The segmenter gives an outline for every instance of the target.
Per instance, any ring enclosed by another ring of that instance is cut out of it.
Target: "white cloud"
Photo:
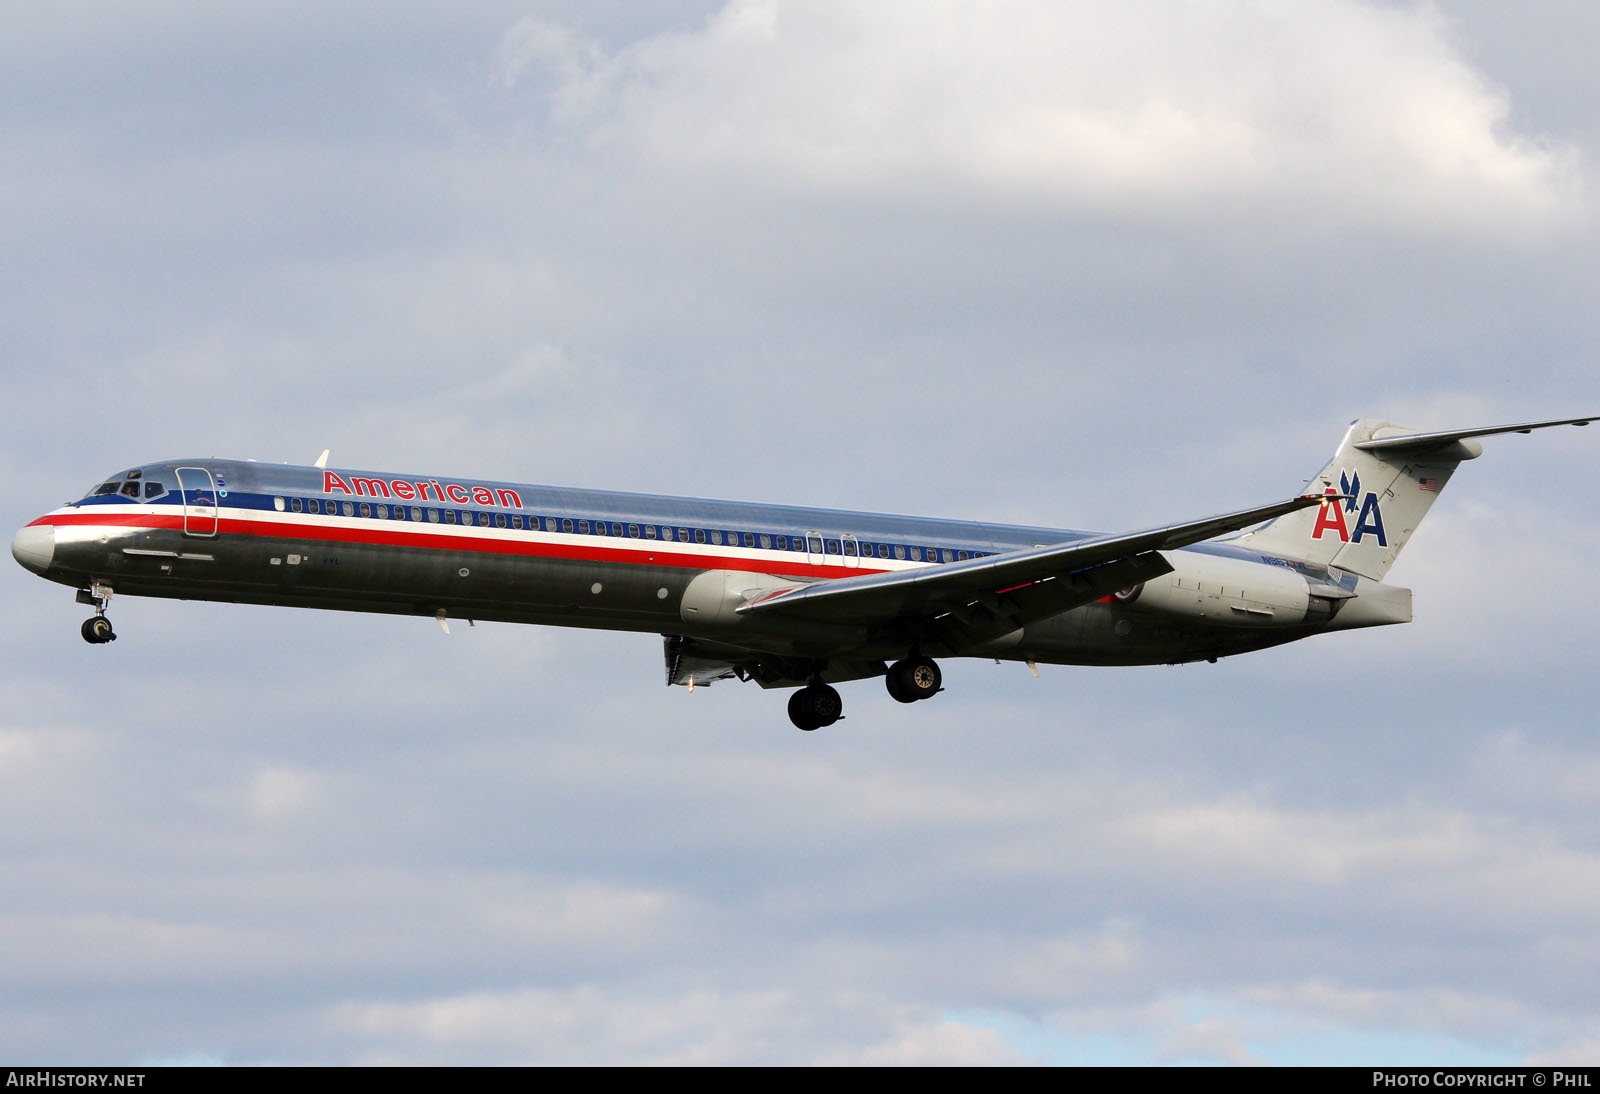
[[[1575,150],[1511,131],[1507,96],[1458,56],[1432,8],[1320,0],[1251,5],[1169,4],[1064,5],[1037,0],[961,3],[736,0],[698,32],[657,35],[608,53],[562,28],[527,18],[504,34],[497,55],[503,80],[512,84],[538,63],[557,75],[552,112],[594,149],[612,149],[703,178],[731,175],[732,184],[879,192],[913,204],[965,190],[1057,208],[1136,215],[1148,211],[1228,217],[1268,204],[1316,235],[1340,225],[1497,235],[1565,224],[1580,208]]]
[[[1162,1043],[1158,1051],[1159,1058],[1166,1062],[1181,1062],[1197,1058],[1230,1066],[1259,1066],[1264,1062],[1246,1047],[1245,1039],[1249,1032],[1248,1027],[1238,1020],[1229,1018],[1213,1018],[1195,1022],[1167,1037]]]
[[[1450,1033],[1467,1038],[1491,1040],[1497,1035],[1513,1041],[1537,1025],[1539,1016],[1522,1003],[1487,992],[1469,992],[1441,987],[1366,987],[1343,984],[1326,979],[1311,979],[1293,983],[1264,984],[1247,987],[1238,993],[1239,1002],[1298,1021],[1328,1028],[1408,1030],[1431,1033]]]
[[[271,768],[260,772],[250,780],[245,793],[245,800],[251,813],[261,821],[278,822],[300,818],[316,810],[323,800],[322,779],[316,772],[277,768]]]
[[[554,945],[570,950],[577,947],[646,953],[677,935],[680,939],[693,929],[691,924],[704,919],[708,911],[672,893],[585,882],[561,886],[531,886],[508,880],[493,884],[474,883],[472,897],[463,911],[482,920],[482,928],[513,946]]]
[[[95,758],[95,741],[92,734],[69,728],[27,728],[8,725],[0,729],[0,787],[8,803],[33,788],[38,788],[42,778],[78,768]]]
[[[669,995],[624,993],[593,985],[564,990],[532,988],[468,993],[408,1003],[349,1003],[331,1010],[325,1018],[332,1027],[364,1040],[366,1062],[400,1063],[443,1058],[526,1063],[603,1062],[613,1064],[713,1064],[806,1061],[835,1065],[961,1065],[1023,1062],[1021,1056],[992,1031],[917,1013],[875,997],[846,992],[811,996],[787,990],[695,990]]]
[[[1596,1060],[1600,1060],[1600,1039],[1591,1036],[1579,1035],[1569,1042],[1549,1050],[1536,1053],[1528,1059],[1528,1066],[1541,1068],[1560,1067],[1584,1068],[1592,1071]]]

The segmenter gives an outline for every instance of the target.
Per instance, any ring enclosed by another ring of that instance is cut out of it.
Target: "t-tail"
[[[1424,433],[1382,419],[1360,419],[1353,422],[1331,461],[1308,483],[1307,492],[1322,492],[1332,496],[1323,505],[1291,513],[1241,537],[1236,543],[1276,556],[1330,566],[1381,581],[1460,463],[1481,455],[1483,449],[1474,438],[1500,433],[1519,432],[1560,425],[1586,425],[1595,418],[1589,417]]]

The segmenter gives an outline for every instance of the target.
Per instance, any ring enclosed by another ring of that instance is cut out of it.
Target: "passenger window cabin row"
[[[984,557],[993,553],[861,540],[857,536],[821,537],[802,534],[778,534],[551,516],[527,516],[490,511],[395,505],[377,502],[291,497],[275,497],[273,506],[279,511],[448,525],[504,528],[625,539],[676,542],[852,557],[938,562],[952,562]]]
[[[489,511],[394,505],[375,502],[275,496],[274,507],[278,511],[462,526],[492,527],[650,541],[668,541],[847,557],[936,562],[952,562],[985,557],[994,553],[864,540],[854,536],[822,537],[799,534],[779,534],[548,516],[527,516]],[[138,481],[132,472],[128,481],[107,481],[96,487],[91,496],[121,495],[149,500],[166,495],[166,486],[153,480]]]

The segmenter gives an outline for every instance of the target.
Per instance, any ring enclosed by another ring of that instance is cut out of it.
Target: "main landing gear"
[[[808,732],[834,724],[842,717],[842,700],[834,688],[814,678],[810,684],[795,691],[788,701],[788,714],[795,727]],[[934,660],[914,655],[897,662],[887,670],[886,685],[891,696],[901,703],[909,703],[929,698],[941,691],[942,675]]]
[[[916,656],[903,659],[890,666],[886,674],[885,681],[888,692],[896,700],[902,703],[910,703],[930,698],[941,690],[942,674],[936,663],[928,658]]]
[[[117,637],[105,613],[112,596],[111,586],[96,583],[87,590],[79,590],[77,597],[78,602],[93,605],[97,613],[82,624],[81,633],[85,641],[94,644],[102,644],[114,641]]]
[[[842,701],[837,691],[832,687],[819,681],[800,688],[791,695],[788,705],[788,714],[795,727],[807,732],[831,725],[838,721],[842,715]]]

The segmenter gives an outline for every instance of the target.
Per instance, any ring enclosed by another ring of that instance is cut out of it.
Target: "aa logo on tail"
[[[1343,506],[1336,501],[1322,503],[1311,535],[1311,539],[1321,539],[1325,533],[1334,532],[1342,543],[1360,543],[1367,534],[1375,535],[1378,546],[1387,548],[1387,540],[1377,495],[1369,490],[1363,496],[1358,472],[1341,472],[1339,491],[1329,484],[1324,493],[1335,496],[1344,495]],[[1357,512],[1359,498],[1359,510],[1353,531],[1349,525],[1345,514]]]

